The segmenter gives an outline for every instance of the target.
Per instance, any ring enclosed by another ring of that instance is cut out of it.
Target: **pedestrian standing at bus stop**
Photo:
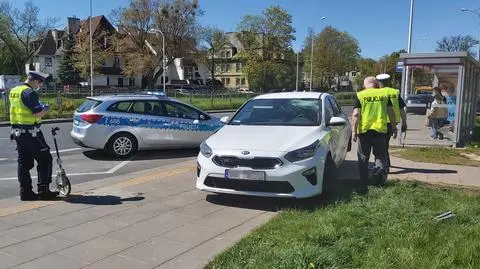
[[[48,106],[40,104],[37,92],[43,85],[45,80],[50,75],[40,72],[30,71],[24,84],[11,89],[9,94],[10,104],[11,139],[16,141],[18,156],[18,179],[20,186],[20,199],[23,201],[29,201],[38,199],[43,200],[49,200],[55,198],[59,193],[50,191],[49,186],[52,180],[52,157],[50,153],[50,149],[45,140],[43,134],[40,129],[41,119],[48,111]],[[38,182],[37,187],[38,195],[32,189],[32,181],[30,171],[34,166],[34,160],[37,161]]]
[[[395,114],[395,127],[398,123],[402,122],[401,128],[401,132],[405,132],[407,129],[407,122],[405,110],[405,103],[401,97],[399,90],[391,87],[390,75],[386,74],[380,74],[376,76],[380,88],[386,91],[389,96],[392,103],[392,107]],[[394,133],[391,127],[391,124],[387,124],[386,149],[387,158],[386,163],[387,170],[390,167],[391,163],[390,161],[389,148],[390,139]],[[390,123],[390,119],[388,122]]]
[[[368,182],[369,172],[368,165],[371,151],[375,155],[375,166],[374,175],[376,180],[376,184],[382,185],[386,179],[386,139],[389,121],[392,126],[392,130],[396,131],[395,120],[395,115],[392,107],[392,103],[388,95],[385,90],[378,88],[378,83],[375,77],[370,76],[364,79],[364,90],[358,92],[354,102],[354,109],[352,117],[353,123],[353,132],[352,136],[355,141],[359,140],[357,152],[358,158],[358,167],[362,186],[358,193],[366,193],[368,190]]]

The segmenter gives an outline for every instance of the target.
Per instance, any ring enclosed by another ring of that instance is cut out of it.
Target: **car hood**
[[[327,133],[318,126],[310,126],[302,127],[296,126],[261,126],[229,125],[225,125],[216,133],[205,141],[212,150],[254,150],[263,151],[286,152],[310,145],[316,140],[322,137]]]

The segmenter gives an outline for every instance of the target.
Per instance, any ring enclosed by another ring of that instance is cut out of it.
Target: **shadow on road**
[[[331,185],[331,189],[329,193],[320,195],[314,197],[301,199],[289,198],[280,198],[258,197],[228,194],[208,194],[206,200],[209,202],[219,205],[274,212],[287,209],[295,209],[300,210],[313,211],[317,209],[331,204],[335,204],[341,202],[348,202],[354,193],[362,187],[361,183],[358,177],[357,163],[356,161],[346,160],[339,168],[337,171],[337,180]],[[373,178],[369,184],[369,185],[373,185]],[[384,186],[388,187],[389,183]]]
[[[168,149],[154,150],[138,151],[137,154],[128,160],[132,161],[155,160],[166,159],[184,158],[193,157],[197,157],[199,150],[198,148],[193,148],[191,149]],[[99,161],[118,160],[112,157],[107,153],[100,150],[88,150],[83,152],[84,156],[90,159]]]
[[[126,198],[122,198],[117,196],[111,195],[70,195],[69,197],[62,199],[66,202],[76,204],[102,205],[118,205],[124,202],[131,202],[140,201],[146,199],[142,196],[138,196]]]
[[[410,167],[403,167],[391,166],[391,168],[401,169],[398,171],[394,171],[389,173],[392,175],[405,174],[414,173],[433,174],[455,174],[459,172],[455,170],[443,169],[422,169]]]

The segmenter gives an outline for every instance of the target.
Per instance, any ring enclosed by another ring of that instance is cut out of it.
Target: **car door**
[[[169,100],[163,100],[161,101],[164,113],[164,116],[168,118],[170,122],[169,128],[174,135],[172,142],[177,146],[188,147],[195,147],[200,145],[200,143],[210,135],[208,132],[202,131],[206,128],[202,125],[206,124],[207,119],[205,115],[198,110],[181,103]]]
[[[167,143],[166,136],[164,131],[166,126],[166,120],[162,116],[161,104],[156,100],[136,100],[133,105],[130,109],[130,115],[132,116],[130,120],[132,124],[135,128],[137,132],[146,145],[150,148],[154,148],[163,147]]]
[[[350,138],[349,136],[348,129],[348,118],[336,101],[334,97],[330,96],[329,95],[328,99],[331,105],[333,113],[333,116],[337,117],[341,117],[347,121],[346,125],[331,127],[335,129],[336,133],[336,148],[338,151],[338,161],[342,161],[346,156],[348,146],[348,142]]]
[[[329,97],[325,97],[324,100],[325,125],[325,130],[329,133],[330,137],[329,144],[331,145],[332,153],[332,158],[334,159],[335,163],[338,163],[340,150],[338,148],[338,142],[339,130],[338,126],[329,126],[328,124],[331,118],[334,117],[334,112],[331,101],[330,102]]]

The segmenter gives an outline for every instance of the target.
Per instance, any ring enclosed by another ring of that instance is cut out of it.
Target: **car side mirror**
[[[327,126],[341,126],[346,124],[346,120],[340,117],[332,117],[329,122]]]
[[[221,118],[220,121],[225,124],[228,122],[229,118],[229,116],[225,116]]]

